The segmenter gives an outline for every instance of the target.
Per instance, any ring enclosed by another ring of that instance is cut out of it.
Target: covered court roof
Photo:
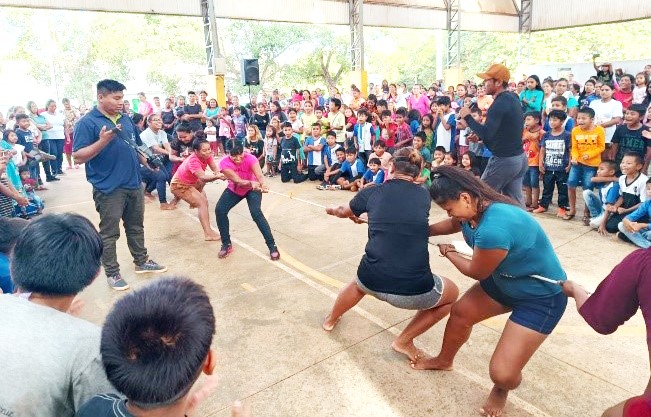
[[[531,30],[535,31],[603,23],[651,18],[651,0],[532,0]],[[218,18],[304,23],[349,25],[349,0],[214,0],[216,14]],[[447,0],[364,0],[364,26],[417,28],[424,29],[445,29],[447,21]],[[147,13],[202,17],[201,0],[23,0],[0,0],[0,6],[137,13]],[[517,32],[519,28],[519,16],[522,0],[459,0],[461,30],[478,31],[496,31]]]

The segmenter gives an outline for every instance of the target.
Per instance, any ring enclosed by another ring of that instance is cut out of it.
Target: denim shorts
[[[587,166],[580,163],[576,165],[572,165],[569,174],[567,182],[568,187],[572,188],[576,188],[577,186],[581,185],[584,190],[591,190],[594,188],[593,184],[591,180],[596,174],[597,168],[595,167]]]
[[[539,178],[540,172],[539,167],[535,166],[529,166],[528,169],[523,178],[523,186],[529,188],[539,188],[540,183]]]
[[[492,276],[479,282],[481,287],[487,295],[499,303],[512,309],[512,313],[509,319],[513,322],[542,334],[548,335],[552,332],[560,320],[565,310],[567,303],[567,296],[561,292],[552,296],[530,299],[519,299],[511,297],[503,293],[496,284]]]
[[[368,288],[357,278],[356,283],[359,289],[366,294],[370,295],[395,307],[410,310],[426,310],[437,306],[442,296],[444,289],[444,284],[442,279],[435,274],[433,274],[434,284],[433,289],[426,293],[413,295],[400,295],[376,292]]]

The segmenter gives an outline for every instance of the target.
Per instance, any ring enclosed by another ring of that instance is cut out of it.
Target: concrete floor
[[[235,252],[224,261],[217,258],[219,243],[204,243],[194,211],[183,202],[178,211],[160,211],[156,203],[146,205],[145,226],[147,245],[151,258],[169,267],[169,275],[185,275],[204,285],[212,300],[218,322],[213,347],[218,350],[220,383],[218,391],[201,406],[200,416],[229,416],[229,405],[237,398],[252,406],[254,416],[475,416],[492,385],[488,373],[489,360],[508,316],[493,318],[476,326],[468,343],[460,351],[453,372],[413,371],[405,358],[389,349],[392,340],[413,314],[368,297],[344,317],[332,335],[322,332],[320,325],[340,287],[353,278],[367,239],[366,226],[327,216],[319,207],[278,195],[266,194],[262,204],[282,254],[281,262],[269,262],[266,247],[243,202],[230,213]],[[598,416],[607,407],[642,392],[650,375],[643,319],[639,313],[616,333],[607,337],[596,334],[578,315],[572,299],[561,322],[524,370],[523,384],[508,397],[507,416]],[[577,220],[564,222],[551,215],[537,216],[552,241],[569,276],[592,290],[633,247],[590,231]],[[51,189],[42,193],[49,211],[73,211],[89,217],[96,225],[99,219],[92,202],[91,191],[82,169],[72,171],[60,182],[47,184]],[[81,296],[87,303],[81,316],[100,325],[111,306],[122,295],[109,289],[102,274]],[[272,190],[324,205],[346,203],[353,193],[317,191],[312,183],[284,184],[277,178],[268,181]],[[475,281],[461,275],[431,247],[431,269],[453,280],[464,291]],[[139,288],[156,277],[135,276],[124,237],[118,241],[118,254],[123,274],[133,288]],[[439,351],[445,320],[417,340],[418,345],[433,355]],[[213,225],[215,203],[226,185],[222,183],[207,186]],[[446,213],[433,206],[431,220],[443,219]],[[432,243],[459,240],[460,236],[431,239]]]

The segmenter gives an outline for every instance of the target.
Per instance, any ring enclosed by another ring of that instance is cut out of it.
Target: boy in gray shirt
[[[0,295],[0,309],[2,316],[0,323],[0,356],[3,362],[0,380],[0,415],[17,417],[30,416],[43,416],[72,417],[83,403],[96,394],[115,391],[107,380],[103,369],[99,350],[100,340],[100,328],[67,313],[76,295],[92,282],[98,274],[103,247],[101,238],[91,223],[84,217],[74,214],[47,214],[33,221],[23,230],[14,247],[11,268],[11,275],[19,295]]]

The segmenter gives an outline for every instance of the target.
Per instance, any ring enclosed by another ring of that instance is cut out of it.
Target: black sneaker
[[[272,246],[274,247],[270,248],[270,257],[272,261],[275,261],[280,259],[280,254],[277,247],[276,246]]]
[[[128,290],[130,287],[128,283],[121,277],[121,273],[113,276],[107,276],[107,282],[108,284],[113,290],[120,291]]]
[[[160,265],[151,259],[146,262],[140,265],[136,265],[135,269],[135,273],[161,273],[166,272],[168,268],[164,266]]]
[[[226,257],[231,253],[234,251],[232,244],[223,244],[218,254],[218,258],[222,259]]]
[[[61,180],[56,177],[53,176],[46,178],[46,182],[60,181]]]

